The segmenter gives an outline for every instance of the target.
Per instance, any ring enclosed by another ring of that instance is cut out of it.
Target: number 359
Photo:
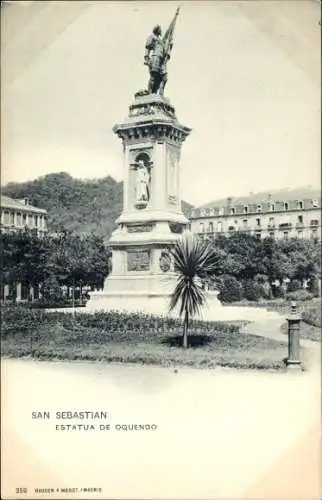
[[[24,494],[22,493],[27,493],[27,488],[19,487],[21,488],[16,488],[16,490],[15,490],[17,494],[22,494],[20,493]]]

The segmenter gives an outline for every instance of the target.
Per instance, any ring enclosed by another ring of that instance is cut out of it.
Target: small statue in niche
[[[137,163],[136,189],[136,196],[137,202],[148,202],[150,198],[150,174],[147,167],[145,165],[143,160],[139,160]]]

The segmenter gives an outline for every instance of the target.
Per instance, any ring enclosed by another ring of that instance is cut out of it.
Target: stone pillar
[[[160,269],[161,250],[173,246],[178,237],[171,229],[173,224],[178,226],[182,229],[187,226],[188,221],[181,209],[178,175],[178,168],[180,153],[184,140],[189,136],[191,129],[180,124],[176,116],[174,108],[166,98],[143,91],[135,93],[135,101],[130,105],[128,117],[121,123],[114,126],[113,130],[122,141],[124,166],[124,179],[123,210],[116,222],[117,228],[113,231],[109,243],[112,253],[112,271],[107,278],[102,292],[91,293],[91,299],[87,305],[89,309],[108,309],[117,307],[124,310],[136,310],[147,309],[164,313],[164,305],[173,289],[173,281],[169,271]],[[143,165],[150,172],[148,200],[137,200],[137,181],[138,167]]]
[[[16,301],[19,302],[22,300],[22,287],[21,283],[17,283],[16,290]]]
[[[4,287],[4,302],[6,302],[6,300],[10,292],[10,288],[8,284],[5,284]]]
[[[301,314],[297,312],[296,302],[292,302],[291,309],[291,314],[287,317],[288,327],[288,358],[286,359],[286,363],[287,369],[301,369],[300,350],[300,330]]]
[[[161,141],[155,143],[154,150],[154,178],[153,182],[154,200],[154,207],[152,208],[158,209],[165,210],[167,204],[166,181],[166,162],[165,147],[165,143]]]

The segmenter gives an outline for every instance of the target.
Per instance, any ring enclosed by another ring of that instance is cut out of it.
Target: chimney
[[[29,200],[26,196],[25,198],[16,200],[18,201],[24,205],[27,205],[25,206],[29,205]]]
[[[272,200],[272,195],[270,192],[268,195],[268,201],[271,202]]]
[[[227,207],[231,207],[232,201],[232,197],[228,197],[227,200]]]

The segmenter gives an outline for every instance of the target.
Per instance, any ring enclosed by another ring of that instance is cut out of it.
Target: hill
[[[48,211],[48,226],[50,231],[56,231],[63,227],[77,233],[86,233],[93,232],[108,238],[115,227],[115,221],[120,214],[122,209],[123,183],[117,181],[109,176],[101,179],[89,180],[82,180],[73,178],[67,173],[62,172],[47,175],[34,180],[22,183],[10,183],[2,188],[2,194],[14,198],[28,198],[31,204]],[[182,201],[182,209],[186,216],[190,216],[191,205]]]

